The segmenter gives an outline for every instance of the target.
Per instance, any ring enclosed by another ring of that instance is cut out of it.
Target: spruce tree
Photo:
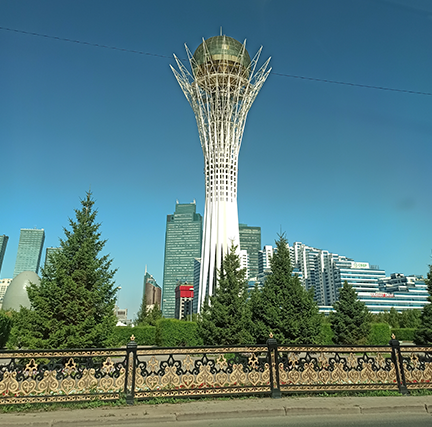
[[[276,251],[270,260],[272,273],[268,276],[261,290],[256,287],[251,296],[250,301],[255,338],[258,343],[265,343],[271,332],[278,342],[283,345],[290,344],[319,344],[321,339],[321,320],[317,305],[313,298],[313,290],[307,291],[303,286],[298,276],[293,274],[293,269],[291,265],[288,243],[284,235],[280,235],[276,243]]]
[[[148,324],[152,326],[156,326],[156,322],[160,319],[162,318],[162,311],[160,308],[158,303],[156,301],[155,303],[151,310],[149,311],[148,316]]]
[[[428,298],[428,302],[423,308],[420,318],[420,325],[415,332],[414,337],[414,343],[418,345],[425,345],[432,344],[432,264],[428,267],[430,268],[425,281],[427,285],[429,295]]]
[[[22,308],[16,317],[11,335],[10,343],[14,346],[47,349],[105,347],[113,344],[112,335],[116,320],[114,312],[117,291],[113,279],[115,271],[111,269],[112,260],[106,255],[99,255],[107,241],[101,240],[100,225],[95,222],[97,211],[93,209],[94,202],[89,191],[81,203],[81,210],[75,209],[76,220],[69,219],[69,229],[64,228],[65,238],[60,240],[61,250],[52,255],[50,264],[43,269],[40,285],[30,285],[27,290],[31,305],[30,309]]]
[[[206,345],[232,345],[253,344],[253,337],[251,333],[251,318],[247,303],[248,294],[247,290],[246,269],[240,269],[240,259],[236,252],[236,246],[232,245],[229,251],[225,257],[222,264],[214,294],[207,299],[202,310],[199,324],[199,333]]]
[[[147,321],[149,312],[147,306],[147,299],[144,291],[142,301],[138,312],[137,317],[134,322],[136,326],[143,325],[147,324]]]
[[[330,314],[330,322],[334,335],[333,340],[335,344],[344,345],[365,345],[371,328],[369,311],[364,303],[358,299],[357,295],[354,289],[345,281],[339,293],[339,299],[333,306],[335,311]]]

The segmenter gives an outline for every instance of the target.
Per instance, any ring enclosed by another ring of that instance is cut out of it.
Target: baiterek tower
[[[186,49],[191,71],[174,55],[178,67],[178,71],[171,67],[178,82],[194,112],[204,157],[205,195],[206,193],[201,260],[199,292],[197,308],[199,313],[206,295],[212,295],[216,286],[217,272],[221,265],[223,258],[233,243],[239,249],[239,232],[237,203],[238,157],[247,116],[252,104],[270,72],[268,66],[270,57],[258,71],[257,66],[262,47],[252,60],[244,44],[232,38],[222,35],[203,40],[193,55],[186,45]]]

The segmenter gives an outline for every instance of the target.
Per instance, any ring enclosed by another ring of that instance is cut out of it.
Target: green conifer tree
[[[429,292],[428,301],[429,303],[424,306],[420,318],[420,325],[415,332],[414,337],[414,343],[418,345],[425,345],[432,344],[432,263],[429,267],[430,269],[425,280]]]
[[[220,271],[214,295],[207,299],[202,310],[199,324],[199,333],[206,345],[230,345],[253,344],[253,337],[251,333],[251,318],[247,302],[248,295],[247,290],[246,269],[240,269],[240,259],[236,252],[236,248],[233,244],[225,257]]]
[[[421,310],[415,309],[408,309],[410,310],[405,310],[400,313],[399,324],[400,328],[417,328],[420,326]]]
[[[156,322],[160,319],[162,318],[162,312],[157,302],[155,302],[154,306],[149,310],[147,324],[152,326],[156,326]]]
[[[134,322],[136,326],[148,324],[147,322],[149,311],[147,307],[147,299],[144,291],[141,304],[139,310],[137,314],[137,317]]]
[[[284,235],[280,235],[276,245],[276,251],[271,260],[271,267],[272,273],[267,278],[261,290],[256,287],[251,296],[250,301],[255,338],[258,343],[265,343],[271,332],[279,344],[319,344],[321,339],[321,318],[318,311],[318,307],[313,298],[313,290],[307,291],[301,283],[297,275],[293,275],[293,269],[291,265],[288,243]]]
[[[65,239],[60,239],[61,250],[52,255],[50,264],[43,269],[40,285],[31,285],[27,288],[31,309],[22,308],[18,314],[12,330],[10,342],[12,346],[47,349],[105,347],[113,344],[113,329],[116,323],[114,311],[117,290],[114,286],[113,278],[115,273],[111,268],[112,261],[108,255],[99,255],[107,241],[101,240],[100,225],[95,222],[97,211],[93,209],[94,202],[89,191],[81,202],[82,208],[75,210],[76,220],[69,219],[70,230],[64,229]]]
[[[370,323],[370,314],[365,304],[359,300],[354,289],[345,281],[339,293],[339,299],[333,306],[335,311],[330,314],[330,321],[332,329],[334,333],[333,342],[340,345],[366,345],[371,326]]]

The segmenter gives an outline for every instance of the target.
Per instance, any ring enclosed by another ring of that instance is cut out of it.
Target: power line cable
[[[375,89],[389,91],[407,93],[412,94],[432,96],[432,93],[419,91],[415,91],[403,89],[390,88],[388,87],[376,86],[361,84],[345,82],[323,79],[309,77],[293,75],[278,73],[272,72],[270,73],[278,76],[287,77],[305,80],[322,82],[343,85],[372,89]]]
[[[152,53],[106,45],[71,39],[61,37],[38,33],[4,27],[0,26],[0,30],[2,30],[40,37],[61,41],[85,45],[100,48],[120,51],[128,53],[132,53],[149,56],[172,59],[172,57],[165,55]],[[280,73],[272,72],[270,73],[277,76],[312,81],[342,85],[356,87],[404,93],[420,95],[432,96],[430,92],[417,91],[378,86],[369,85],[339,81],[302,76]],[[181,60],[186,61],[186,58]]]
[[[0,30],[2,30],[19,33],[40,37],[62,41],[90,46],[95,47],[108,49],[121,51],[125,52],[138,54],[151,56],[167,58],[172,59],[172,56],[165,55],[146,52],[129,49],[122,48],[94,43],[83,41],[65,38],[38,33],[21,30],[13,29],[5,27],[0,26]]]

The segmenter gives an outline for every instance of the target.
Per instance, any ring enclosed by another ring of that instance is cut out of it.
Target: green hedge
[[[133,335],[135,336],[135,340],[138,345],[156,345],[156,326],[143,326],[139,327],[123,326],[116,326],[114,329],[115,342],[120,346],[126,345],[130,341],[130,337]]]
[[[414,334],[416,330],[415,328],[392,328],[392,333],[395,334],[397,340],[402,341],[413,341],[414,339]]]
[[[368,342],[367,340],[368,345],[387,345],[391,338],[391,329],[388,323],[372,323],[370,332],[368,336]]]
[[[10,332],[12,327],[12,321],[11,316],[7,315],[4,311],[0,311],[0,349],[2,349],[5,345],[9,337]]]
[[[333,341],[334,333],[331,328],[331,325],[328,323],[323,323],[321,324],[320,343],[322,345],[334,345]]]
[[[198,346],[203,345],[203,342],[198,333],[198,326],[196,322],[192,322],[173,319],[159,319],[156,324],[156,344],[161,347]]]

